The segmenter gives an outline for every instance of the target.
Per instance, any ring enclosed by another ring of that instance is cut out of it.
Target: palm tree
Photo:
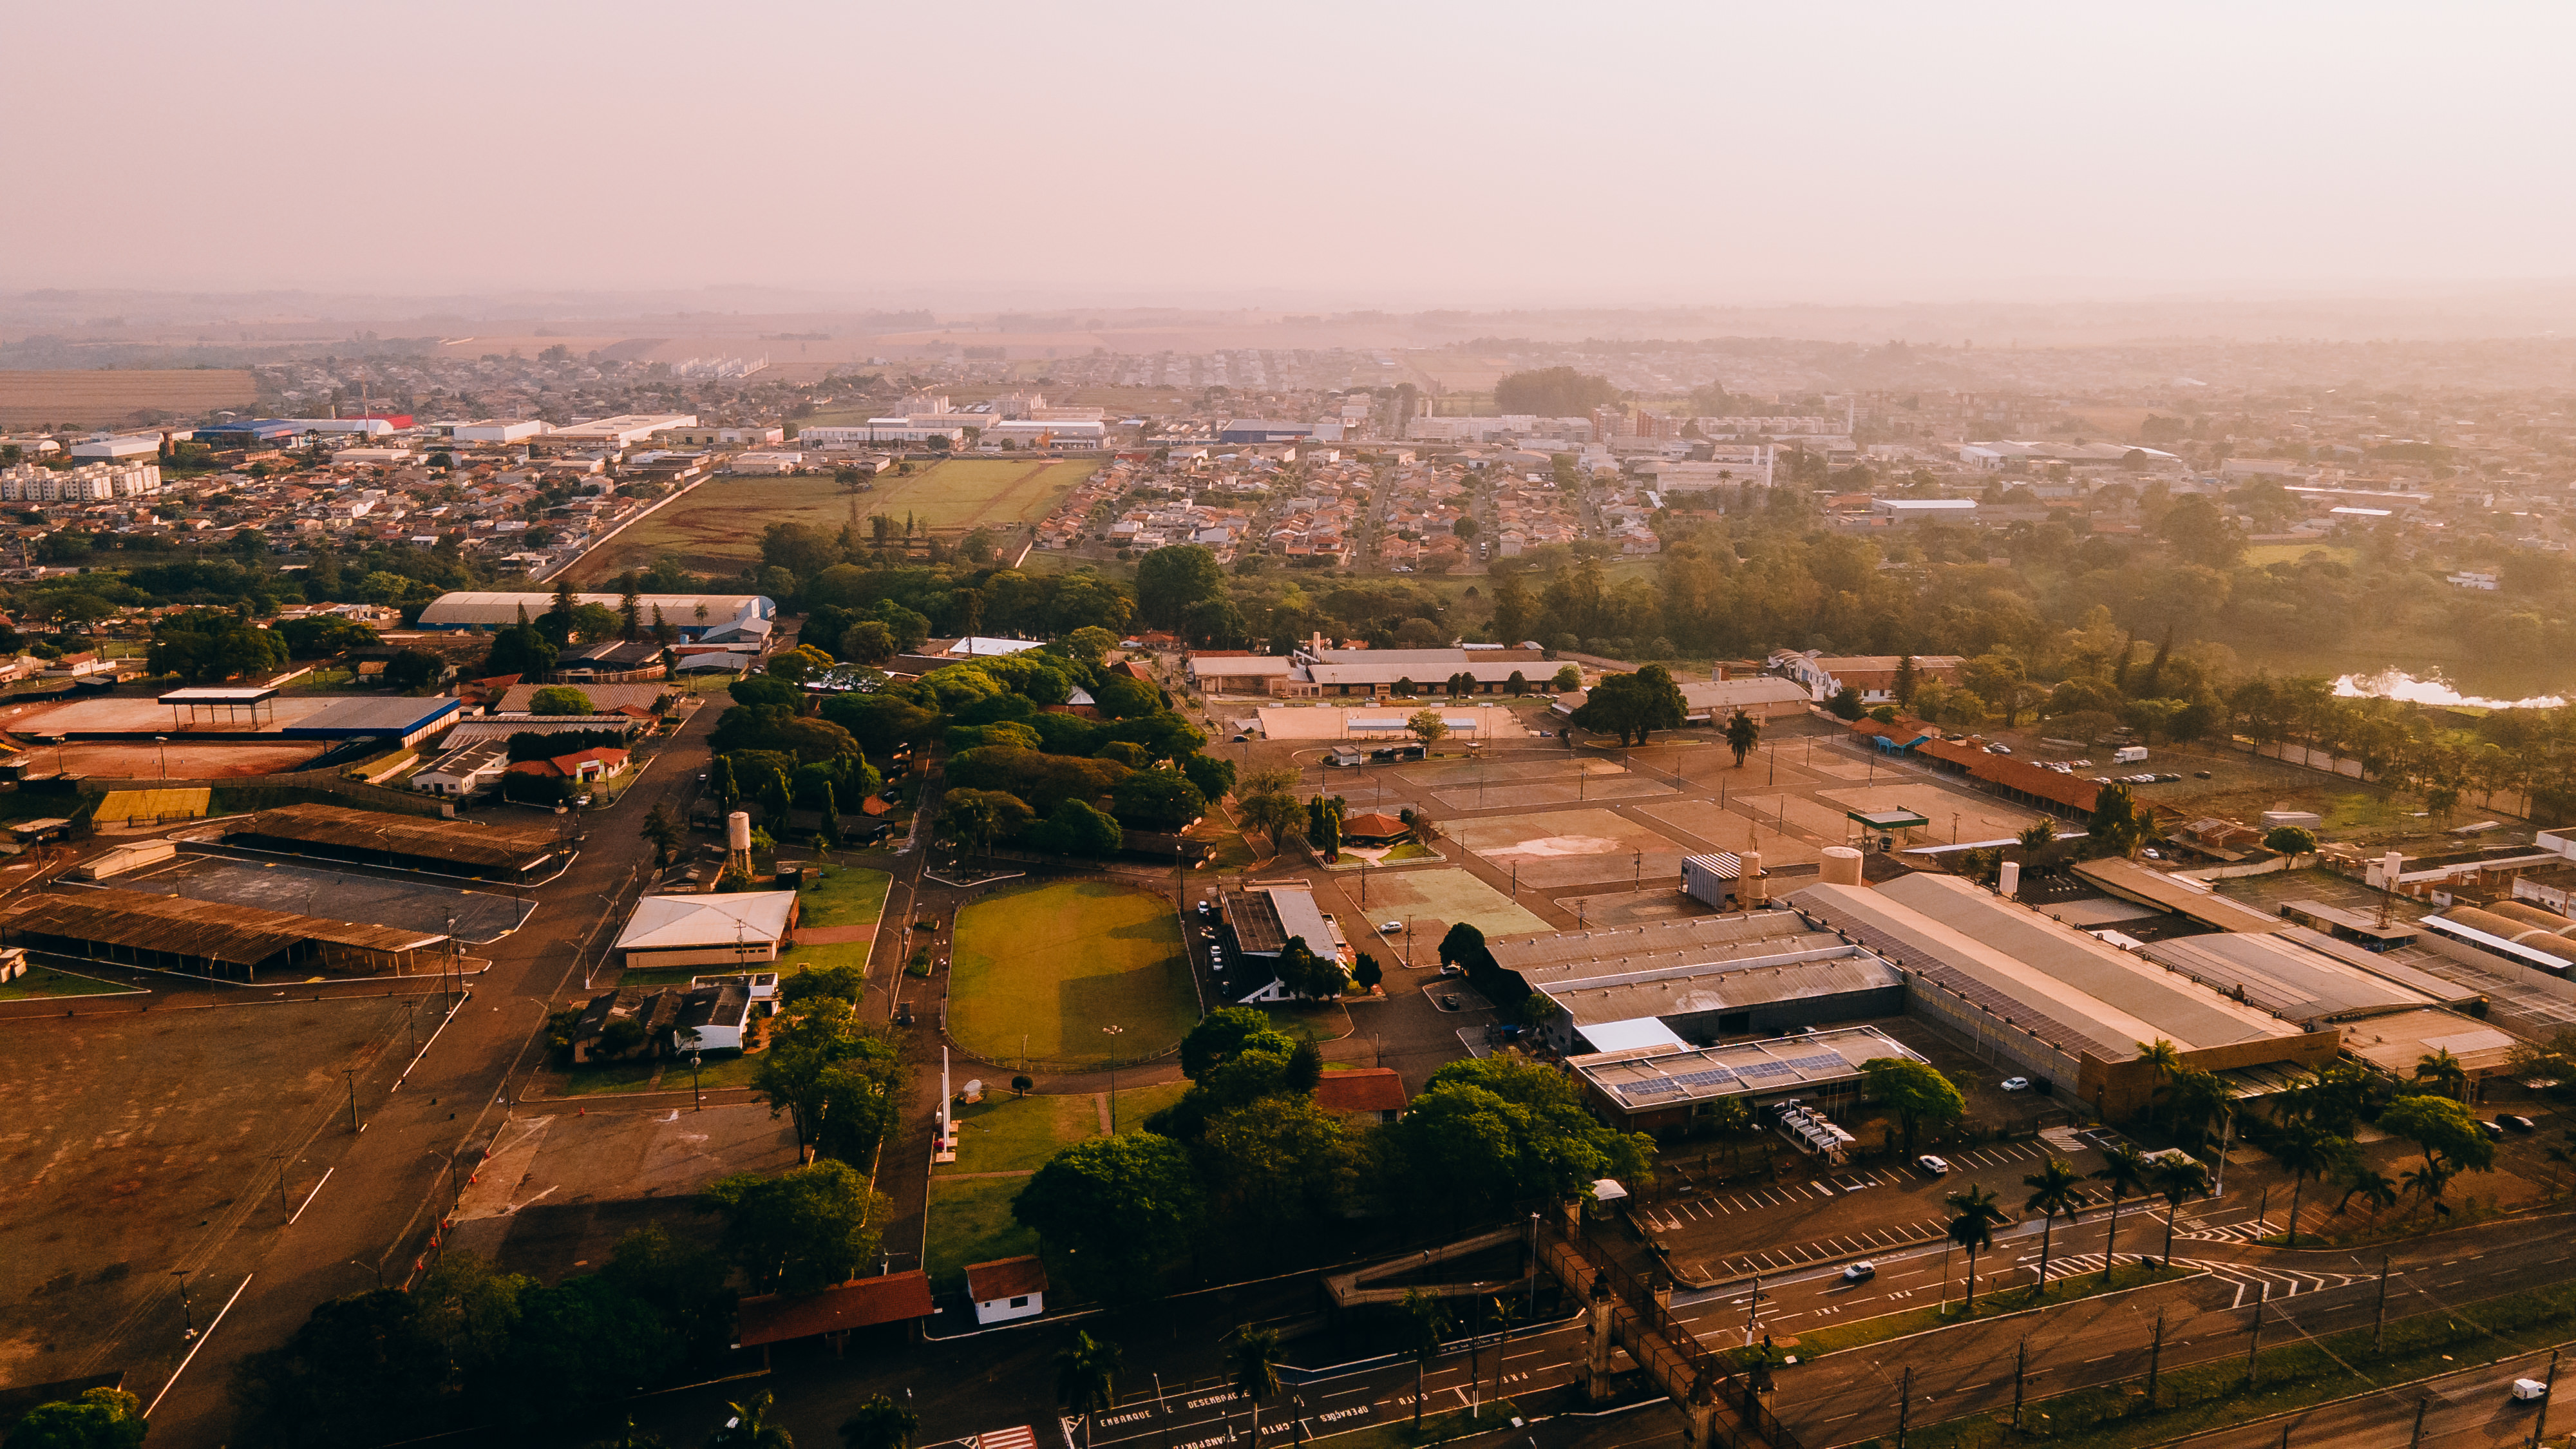
[[[2207,1188],[2208,1177],[2206,1168],[2196,1160],[2180,1156],[2159,1158],[2149,1173],[2149,1183],[2169,1203],[2164,1253],[2165,1264],[2171,1265],[2178,1210],[2183,1201]]]
[[[1724,728],[1724,737],[1735,759],[1736,766],[1741,769],[1745,759],[1759,744],[1762,733],[1760,723],[1738,708],[1729,718]]]
[[[1990,1189],[1971,1185],[1946,1197],[1945,1204],[1955,1215],[1946,1227],[1949,1241],[1965,1250],[1968,1257],[1967,1293],[1963,1303],[1963,1316],[1973,1316],[1976,1254],[1992,1246],[1992,1227],[2010,1221],[1996,1205],[1996,1196]]]
[[[1114,1377],[1121,1365],[1122,1352],[1116,1344],[1097,1341],[1086,1332],[1078,1331],[1072,1346],[1057,1353],[1056,1395],[1061,1404],[1075,1413],[1082,1421],[1084,1449],[1089,1449],[1092,1424],[1097,1412],[1115,1404]]]
[[[2039,1212],[2043,1218],[2043,1248],[2033,1299],[2044,1297],[2051,1254],[2054,1218],[2061,1214],[2073,1218],[2083,1205],[2081,1189],[2082,1177],[2072,1165],[2052,1157],[2046,1161],[2041,1172],[2024,1176],[2023,1183],[2033,1189],[2025,1204],[2025,1212]]]
[[[2179,1050],[2171,1040],[2159,1037],[2151,1044],[2141,1042],[2135,1059],[2150,1066],[2159,1088],[2185,1068]],[[2152,1104],[2155,1091],[2151,1090],[2149,1122],[2153,1122]]]
[[[851,1418],[842,1423],[839,1430],[845,1449],[909,1449],[918,1426],[917,1414],[880,1392],[865,1401]]]
[[[793,1436],[782,1426],[769,1424],[765,1419],[773,1404],[773,1395],[765,1393],[748,1404],[728,1403],[733,1416],[708,1439],[709,1449],[793,1449]]]
[[[2321,1177],[2347,1156],[2352,1145],[2347,1139],[2331,1136],[2311,1122],[2293,1122],[2277,1135],[2270,1148],[2271,1156],[2293,1174],[2293,1197],[2285,1246],[2295,1247],[2298,1214],[2305,1179],[2312,1175]]]
[[[2206,1141],[2208,1124],[2213,1117],[2220,1117],[2232,1109],[2233,1098],[2227,1085],[2213,1073],[2187,1068],[2175,1076],[2169,1088],[2167,1130],[2177,1137],[2195,1141]]]
[[[2465,1091],[2468,1075],[2464,1065],[2445,1047],[2419,1059],[2414,1071],[2415,1080],[2433,1082],[2443,1095],[2454,1097],[2465,1102]]]
[[[2089,1176],[2108,1185],[2111,1197],[2111,1211],[2106,1243],[2103,1282],[2107,1287],[2111,1279],[2115,1256],[2116,1234],[2120,1207],[2123,1196],[2143,1190],[2153,1167],[2134,1144],[2124,1141],[2106,1153],[2105,1166]]]
[[[2433,1207],[2437,1216],[2448,1215],[2448,1207],[2439,1202],[2456,1171],[2436,1157],[2428,1155],[2418,1167],[2402,1173],[2399,1179],[2405,1190]]]
[[[2342,1179],[2346,1189],[2335,1211],[2342,1214],[2353,1197],[2360,1196],[2370,1203],[2374,1217],[2398,1201],[2399,1193],[2395,1182],[2383,1174],[2362,1164],[2355,1164],[2347,1170]]]
[[[1428,1364],[1439,1357],[1450,1326],[1444,1306],[1438,1298],[1415,1289],[1407,1292],[1402,1302],[1404,1313],[1405,1348],[1417,1365],[1417,1391],[1414,1403],[1414,1424],[1417,1429],[1421,1422],[1425,1392],[1424,1387]]]
[[[1251,1416],[1248,1443],[1252,1449],[1258,1449],[1258,1408],[1261,1400],[1278,1392],[1279,1382],[1276,1369],[1279,1349],[1279,1335],[1270,1329],[1246,1329],[1228,1350],[1227,1361],[1234,1388],[1247,1399]]]

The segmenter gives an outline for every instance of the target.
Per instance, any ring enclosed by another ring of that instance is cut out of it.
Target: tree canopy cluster
[[[1014,1216],[1068,1252],[1089,1289],[1117,1298],[1153,1294],[1165,1269],[1210,1242],[1252,1244],[1272,1261],[1284,1261],[1328,1241],[1337,1223],[1353,1210],[1468,1217],[1534,1198],[1565,1198],[1603,1177],[1640,1180],[1651,1168],[1650,1141],[1605,1127],[1581,1109],[1575,1086],[1549,1068],[1508,1055],[1455,1062],[1441,1068],[1394,1126],[1357,1126],[1316,1106],[1312,1095],[1324,1066],[1314,1042],[1291,1039],[1255,1008],[1228,1006],[1210,1014],[1183,1040],[1181,1065],[1192,1086],[1178,1102],[1148,1118],[1143,1130],[1083,1141],[1051,1158],[1014,1200]]]

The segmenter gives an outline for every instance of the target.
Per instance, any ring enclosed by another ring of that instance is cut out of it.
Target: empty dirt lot
[[[112,370],[0,371],[0,426],[125,426],[156,420],[137,416],[145,413],[196,414],[217,409],[249,407],[258,401],[254,375],[248,370],[194,369],[186,370]]]

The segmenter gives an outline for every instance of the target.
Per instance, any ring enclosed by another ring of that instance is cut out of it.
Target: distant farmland
[[[773,523],[796,523],[836,533],[852,516],[852,500],[830,477],[740,478],[717,476],[584,557],[573,571],[581,580],[598,580],[632,566],[646,566],[664,554],[676,554],[687,569],[702,573],[730,573],[758,559],[760,534]],[[883,513],[900,524],[909,514],[919,527],[952,539],[984,525],[1003,535],[1042,520],[1063,496],[1101,466],[1094,461],[1016,461],[973,459],[918,466],[911,477],[882,473],[855,501],[858,518]]]
[[[56,426],[65,427],[148,426],[161,420],[156,413],[187,417],[214,410],[246,408],[257,404],[256,380],[248,369],[0,371],[0,427]]]

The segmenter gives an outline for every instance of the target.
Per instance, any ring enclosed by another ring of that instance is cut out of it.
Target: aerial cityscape
[[[0,1152],[0,1440],[5,1449],[584,1449],[1902,1449],[2576,1445],[2553,1384],[2576,1335],[2576,288],[2565,261],[2568,15],[2538,7],[1780,12],[1643,4],[1594,15],[1422,8],[622,11],[467,2],[446,12],[30,12],[0,112],[34,160],[0,265],[0,1041],[17,1101]]]

